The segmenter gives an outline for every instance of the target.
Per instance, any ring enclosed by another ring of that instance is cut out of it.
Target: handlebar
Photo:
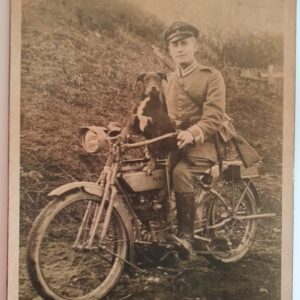
[[[165,134],[161,136],[155,138],[140,142],[138,142],[130,144],[125,144],[121,145],[121,148],[126,149],[131,149],[136,148],[147,145],[169,138],[176,137],[178,133],[179,132],[174,132],[166,134]]]

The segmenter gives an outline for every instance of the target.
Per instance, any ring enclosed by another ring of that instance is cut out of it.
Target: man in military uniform
[[[186,248],[190,251],[193,238],[195,201],[193,181],[195,174],[206,170],[217,161],[217,153],[213,136],[218,130],[222,124],[225,112],[225,87],[223,78],[220,72],[213,68],[200,65],[196,60],[195,55],[198,46],[197,41],[199,33],[198,29],[191,25],[183,22],[175,22],[166,29],[162,37],[168,48],[169,53],[176,65],[176,70],[168,75],[167,81],[164,81],[162,89],[162,99],[165,103],[169,117],[173,120],[180,131],[177,137],[178,140],[177,163],[173,171],[173,185],[175,192],[177,210],[178,236]]]

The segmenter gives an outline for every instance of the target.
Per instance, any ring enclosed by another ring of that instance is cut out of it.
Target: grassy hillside
[[[109,121],[117,120],[124,124],[134,99],[133,95],[136,75],[143,70],[159,68],[143,36],[145,23],[139,23],[135,16],[141,13],[134,7],[127,5],[127,10],[122,11],[119,5],[113,5],[116,1],[65,1],[55,0],[50,2],[44,1],[25,2],[23,6],[22,43],[22,57],[21,142],[21,171],[23,187],[27,189],[30,183],[47,182],[64,178],[68,182],[73,175],[76,179],[84,179],[98,165],[96,156],[92,156],[92,165],[79,149],[77,131],[79,126],[89,124],[104,125]],[[132,19],[127,22],[125,28],[123,20],[128,13]],[[154,33],[148,32],[149,39],[159,39]],[[156,21],[156,28],[161,28],[160,22]],[[149,16],[150,25],[154,18]]]
[[[125,1],[65,0],[37,0],[23,2],[22,36],[21,129],[21,207],[22,223],[27,229],[40,208],[44,206],[46,192],[59,185],[70,181],[95,179],[99,174],[103,156],[86,155],[79,144],[77,132],[80,125],[104,125],[111,121],[118,121],[124,124],[134,100],[135,79],[138,73],[145,70],[162,70],[162,66],[153,55],[151,49],[152,42],[161,46],[161,34],[164,26],[159,20]],[[257,83],[241,81],[231,71],[223,69],[227,86],[227,111],[233,116],[240,131],[256,145],[261,154],[265,158],[267,171],[274,170],[274,164],[279,166],[281,155],[281,101]],[[201,54],[206,58],[205,63],[209,62],[209,47],[202,46]]]

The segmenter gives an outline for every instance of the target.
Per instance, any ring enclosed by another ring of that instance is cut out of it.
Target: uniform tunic
[[[194,144],[187,145],[180,154],[180,160],[173,173],[173,183],[175,191],[180,192],[188,192],[193,191],[193,174],[198,168],[198,172],[206,170],[212,163],[217,161],[217,153],[213,137],[220,127],[223,121],[225,112],[225,87],[223,78],[220,72],[213,68],[200,65],[195,61],[192,65],[182,71],[178,69],[174,72],[169,74],[166,81],[163,82],[162,91],[162,99],[165,103],[169,117],[178,124],[182,124],[184,130],[189,130],[192,134],[195,140]]]

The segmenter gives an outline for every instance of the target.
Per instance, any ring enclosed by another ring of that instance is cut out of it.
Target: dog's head
[[[138,96],[139,94],[142,99],[145,95],[149,95],[152,91],[153,92],[159,93],[161,89],[162,80],[167,80],[166,74],[162,72],[145,72],[140,74],[139,74],[137,78],[137,88]]]

